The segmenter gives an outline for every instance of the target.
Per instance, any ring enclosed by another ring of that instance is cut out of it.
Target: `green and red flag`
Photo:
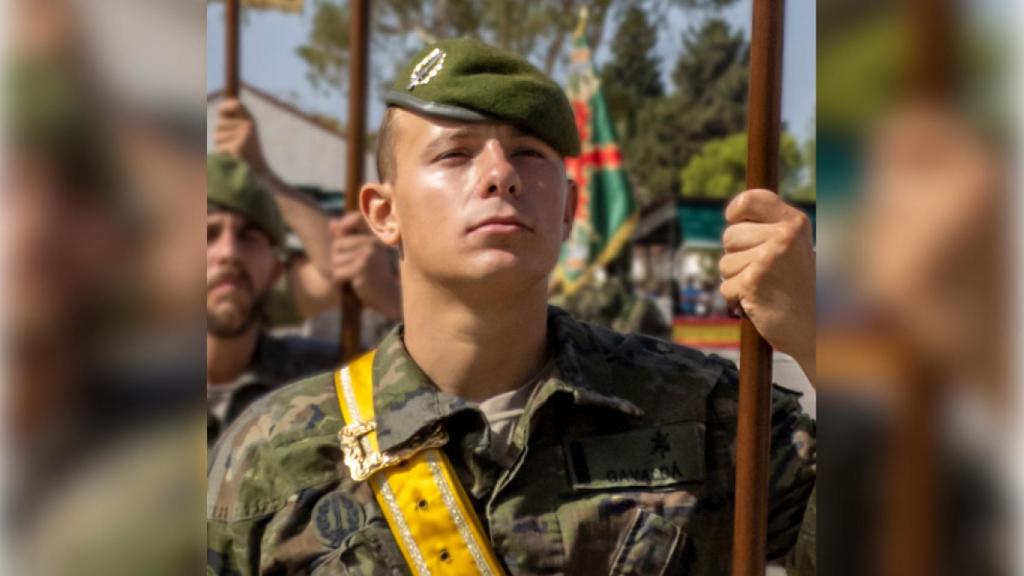
[[[564,294],[571,295],[586,283],[595,270],[602,268],[617,256],[629,240],[638,219],[630,182],[622,165],[622,152],[617,142],[609,112],[600,88],[600,82],[594,70],[590,51],[581,22],[573,36],[573,49],[566,92],[573,108],[582,148],[579,156],[566,159],[567,173],[578,183],[578,198],[574,224],[570,239],[564,243],[554,278]]]

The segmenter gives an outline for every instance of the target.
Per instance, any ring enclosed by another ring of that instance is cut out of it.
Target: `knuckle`
[[[795,243],[800,234],[800,226],[798,221],[794,220],[790,220],[779,224],[777,228],[776,238],[782,246],[787,247]]]

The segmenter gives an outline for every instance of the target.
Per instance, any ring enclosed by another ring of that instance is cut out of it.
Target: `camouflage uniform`
[[[207,388],[207,434],[208,446],[213,444],[224,430],[253,402],[279,386],[337,367],[341,363],[337,344],[295,337],[276,337],[264,332],[260,333],[254,355],[248,369],[233,382]]]
[[[727,574],[730,566],[737,390],[737,371],[730,362],[643,336],[626,336],[575,321],[560,309],[550,308],[549,339],[556,370],[539,383],[512,435],[515,462],[506,470],[494,464],[489,455],[490,431],[476,405],[438,390],[407,355],[400,326],[380,345],[373,369],[380,449],[387,450],[418,440],[421,431],[440,420],[452,439],[445,448],[476,508],[496,552],[510,574]],[[343,425],[332,376],[326,373],[292,385],[265,397],[239,418],[210,456],[208,474],[208,575],[288,574],[404,574],[409,572],[367,483],[352,482],[342,460],[337,434]],[[768,557],[813,555],[814,524],[803,525],[805,508],[815,484],[815,424],[799,408],[797,394],[774,390]]]

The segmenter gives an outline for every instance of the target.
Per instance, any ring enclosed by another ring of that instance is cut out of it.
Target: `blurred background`
[[[1019,429],[1019,373],[1013,370],[1021,346],[1013,319],[1019,303],[1019,204],[1019,59],[1020,4],[1007,2],[906,1],[902,2],[819,2],[817,143],[818,207],[818,373],[822,507],[827,510],[818,551],[823,574],[1004,574],[1016,572],[1020,535],[1015,529],[1020,484],[1013,482],[1014,457],[1011,442]]]
[[[789,357],[775,356],[774,379],[803,393],[803,407],[820,419],[824,517],[820,574],[1003,574],[1015,571],[1016,531],[1013,431],[1018,430],[1016,353],[1017,209],[1019,112],[1020,7],[1005,0],[945,1],[789,0],[785,22],[781,194],[812,217],[818,254],[818,372],[814,386]],[[203,572],[204,451],[202,438],[205,318],[199,304],[206,295],[200,267],[206,160],[225,95],[225,13],[223,3],[182,0],[7,0],[3,7],[2,219],[3,317],[5,574],[195,574]],[[371,3],[365,178],[374,178],[373,153],[383,87],[392,83],[398,66],[431,39],[469,34],[518,51],[553,76],[585,111],[591,139],[569,168],[584,185],[586,206],[552,283],[552,301],[588,320],[738,358],[738,320],[717,292],[723,205],[744,186],[750,0],[380,1]],[[346,181],[350,10],[345,0],[254,0],[241,6],[239,96],[258,129],[264,155],[274,172],[332,219],[342,216]],[[265,302],[267,327],[277,334],[337,342],[340,323],[337,308],[305,310],[284,278]],[[394,320],[364,310],[361,340],[371,346]],[[292,232],[282,250],[285,261],[304,258],[303,242]]]

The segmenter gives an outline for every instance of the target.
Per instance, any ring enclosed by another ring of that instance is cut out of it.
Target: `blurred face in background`
[[[114,214],[103,198],[106,192],[69,175],[46,154],[28,149],[14,149],[5,176],[8,260],[8,314],[14,335],[24,340],[44,341],[71,332],[90,311],[95,300],[119,273],[119,268],[123,267],[121,234]]]
[[[280,272],[281,268],[269,236],[238,213],[226,211],[214,211],[207,214],[207,333],[217,338],[232,338],[241,335],[259,319],[263,302]]]

